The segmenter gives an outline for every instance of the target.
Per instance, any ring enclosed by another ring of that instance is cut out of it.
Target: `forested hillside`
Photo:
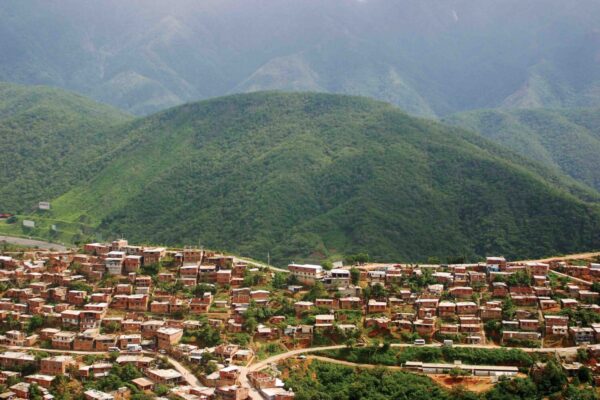
[[[70,89],[136,114],[146,114],[182,103],[238,92],[276,89],[327,92],[368,96],[393,103],[410,113],[427,116],[440,116],[471,109],[501,107],[579,107],[600,105],[600,71],[598,54],[600,50],[600,4],[594,0],[523,0],[433,1],[411,0],[330,0],[326,1],[262,0],[174,0],[167,2],[139,0],[95,0],[87,1],[5,0],[0,3],[0,80],[29,84],[44,84]]]
[[[512,110],[480,110],[462,113],[445,118],[444,122],[460,126],[480,132],[486,137],[531,159],[561,170],[572,177],[600,191],[600,126],[600,109],[538,109]]]
[[[84,221],[109,236],[124,235],[135,241],[171,244],[198,244],[265,259],[268,251],[276,262],[329,257],[366,251],[375,259],[425,260],[428,256],[466,256],[469,260],[488,254],[503,254],[509,257],[531,257],[594,248],[599,245],[598,194],[495,145],[475,134],[409,116],[391,105],[362,98],[320,94],[255,93],[222,98],[181,106],[131,123],[121,130],[128,141],[100,160],[104,170],[53,201],[50,217],[70,221]]]
[[[121,123],[131,120],[131,117],[111,107],[96,103],[84,97],[60,90],[46,87],[28,87],[5,83],[0,84],[0,212],[17,212],[30,211],[36,207],[38,202],[49,200],[69,190],[74,184],[78,184],[88,178],[93,171],[87,169],[87,165],[101,154],[109,151],[119,137],[119,132],[113,128]]]

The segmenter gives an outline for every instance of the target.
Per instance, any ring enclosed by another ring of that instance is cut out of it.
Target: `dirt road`
[[[0,244],[4,242],[17,245],[31,247],[35,247],[48,250],[53,249],[61,252],[69,250],[63,245],[44,241],[17,237],[15,237],[0,235]]]

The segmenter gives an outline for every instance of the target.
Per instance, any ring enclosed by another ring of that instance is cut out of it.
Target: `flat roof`
[[[494,366],[482,365],[472,365],[448,363],[425,363],[417,361],[408,361],[404,364],[407,366],[419,367],[428,368],[448,368],[450,369],[455,368],[476,370],[485,371],[495,371],[518,372],[518,367],[512,366],[500,366],[492,365]]]

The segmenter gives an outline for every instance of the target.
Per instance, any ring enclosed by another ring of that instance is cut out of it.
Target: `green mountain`
[[[465,256],[470,259],[488,254],[503,254],[509,257],[531,257],[600,247],[599,194],[490,142],[475,133],[408,116],[392,105],[363,98],[323,94],[263,92],[225,97],[181,106],[126,124],[116,130],[128,138],[95,162],[104,169],[54,200],[47,218],[95,227],[110,237],[122,234],[136,242],[204,245],[265,259],[268,251],[276,262],[313,260],[365,251],[378,260],[425,260],[429,256]]]
[[[524,110],[480,110],[456,114],[444,119],[445,123],[453,124],[477,131],[495,142],[507,147],[524,156],[560,170],[583,183],[600,190],[600,127],[600,109],[526,109]]]
[[[114,129],[116,125],[131,120],[131,117],[111,107],[96,103],[79,95],[45,87],[28,87],[4,83],[0,83],[0,164],[0,211],[20,212],[33,210],[39,201],[45,201],[56,197],[88,178],[93,171],[85,167],[93,160],[109,150],[113,142],[119,138],[119,132]]]
[[[61,0],[3,0],[0,6],[0,80],[29,84],[42,84],[66,88],[139,115],[144,115],[179,104],[244,91],[275,90],[315,91],[368,96],[393,103],[410,113],[425,116],[442,116],[471,109],[503,107],[512,108],[552,107],[600,107],[600,33],[598,21],[600,3],[595,0],[481,0],[475,1],[453,0],[338,0],[316,1],[266,0],[173,0],[166,2],[139,0]]]

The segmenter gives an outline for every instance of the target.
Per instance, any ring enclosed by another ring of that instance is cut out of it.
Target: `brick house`
[[[173,369],[149,369],[145,371],[149,378],[156,383],[165,384],[176,384],[180,382],[183,378],[180,373]]]
[[[519,319],[519,329],[523,330],[524,331],[538,331],[540,327],[540,322],[536,319]]]
[[[106,351],[110,348],[112,347],[116,347],[117,337],[116,335],[112,334],[101,334],[103,335],[98,335],[95,340],[95,350],[100,351]]]
[[[166,249],[161,247],[155,248],[145,248],[142,253],[143,257],[143,265],[151,265],[156,264],[164,258],[166,254]]]
[[[73,346],[74,341],[77,334],[74,332],[61,331],[52,337],[52,347],[55,349],[67,350],[71,350]]]
[[[315,301],[315,305],[316,307],[325,308],[331,310],[335,308],[335,303],[334,299],[322,298],[320,299],[316,299]]]
[[[472,302],[457,302],[456,305],[457,314],[461,315],[470,314],[476,314],[478,310],[478,306],[476,303]]]
[[[154,338],[156,334],[156,331],[161,328],[165,325],[165,322],[160,320],[148,320],[150,321],[146,321],[141,324],[141,334],[144,339],[147,339]]]
[[[157,345],[158,348],[168,350],[173,346],[179,343],[183,335],[183,330],[178,328],[168,327],[161,327],[156,331]]]
[[[467,298],[471,297],[473,293],[473,289],[471,287],[465,286],[458,286],[456,287],[450,288],[448,291],[451,296],[458,298]]]
[[[342,309],[360,309],[362,304],[361,299],[358,297],[345,297],[339,299],[339,308]]]
[[[212,292],[205,292],[202,297],[196,297],[191,300],[190,305],[190,312],[197,315],[207,313],[213,300]]]
[[[142,263],[142,256],[140,255],[128,255],[124,258],[123,263],[123,271],[126,273],[138,272],[141,267]]]
[[[48,375],[66,375],[69,367],[73,366],[73,367],[77,366],[77,363],[73,357],[65,355],[60,355],[42,359],[40,362],[40,373]]]
[[[142,341],[142,337],[141,334],[122,334],[118,336],[117,341],[117,346],[121,349],[126,349],[128,344],[129,345],[131,344],[140,345]]]
[[[73,349],[77,351],[93,351],[95,348],[95,340],[99,333],[97,329],[92,329],[79,333],[75,338],[73,344]]]
[[[568,335],[568,327],[569,317],[560,315],[544,315],[545,331],[546,335]]]
[[[311,302],[307,301],[299,301],[294,304],[294,307],[296,314],[301,314],[302,312],[310,310],[315,305]]]
[[[368,300],[367,308],[367,312],[370,313],[383,313],[387,311],[387,302],[377,301],[373,299]]]
[[[441,301],[438,305],[438,315],[441,317],[447,317],[454,316],[456,312],[456,305],[454,302],[446,301]]]

